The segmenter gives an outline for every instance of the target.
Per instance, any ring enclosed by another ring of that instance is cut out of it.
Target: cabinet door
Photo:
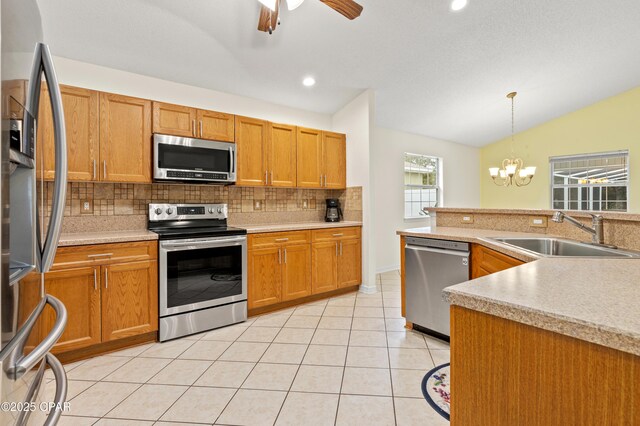
[[[248,253],[248,308],[250,309],[271,305],[281,301],[282,271],[281,272],[282,252],[280,247],[274,247],[264,249],[250,250]]]
[[[198,132],[200,138],[219,141],[235,142],[235,134],[234,115],[212,111],[202,110],[197,110]]]
[[[68,321],[64,333],[53,348],[53,354],[78,349],[97,344],[101,342],[101,323],[99,267],[80,268],[56,271],[45,274],[45,292],[57,298],[64,303],[68,313]],[[55,322],[56,314],[48,305],[44,310],[42,327],[45,334],[52,328]]]
[[[270,138],[268,146],[268,159],[269,185],[276,187],[296,187],[296,176],[297,172],[296,167],[297,160],[296,155],[297,148],[296,143],[296,127],[293,126],[270,123]]]
[[[362,270],[361,263],[361,239],[344,239],[339,242],[338,267],[337,273],[338,277],[338,287],[343,287],[361,284],[361,274]]]
[[[337,289],[337,261],[338,243],[335,241],[312,243],[312,293],[317,294]]]
[[[322,175],[323,175],[322,156],[322,132],[318,130],[302,128],[297,128],[297,186],[305,188],[319,188],[323,186]]]
[[[286,301],[308,296],[312,294],[311,277],[311,252],[309,243],[302,245],[286,245],[283,247],[282,292],[283,296],[281,300]]]
[[[147,100],[105,93],[100,93],[100,170],[101,180],[115,182],[151,182],[151,101]]]
[[[237,165],[237,185],[254,186],[265,186],[267,181],[267,165],[266,156],[268,136],[268,124],[266,121],[243,117],[236,116],[235,127],[236,131]]]
[[[346,188],[346,136],[342,134],[327,132],[322,132],[323,142],[323,163],[325,179],[325,187],[330,188],[338,188],[336,189]]]
[[[60,86],[65,120],[68,160],[68,181],[87,181],[98,180],[97,169],[97,164],[99,157],[99,99],[98,92],[86,89],[68,86]],[[44,179],[53,179],[55,166],[54,127],[48,90],[43,88],[41,94],[37,140],[37,156],[43,159]]]
[[[103,342],[156,331],[158,328],[158,296],[157,261],[141,261],[109,265],[101,267],[102,279],[102,332]]]
[[[153,133],[157,133],[185,137],[196,137],[196,109],[184,106],[170,104],[158,102],[153,102]]]

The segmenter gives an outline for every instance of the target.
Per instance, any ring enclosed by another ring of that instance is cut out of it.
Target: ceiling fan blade
[[[360,16],[364,8],[359,4],[352,0],[319,0],[333,9],[349,19],[352,20]]]
[[[257,30],[271,33],[275,31],[278,24],[279,6],[279,1],[276,1],[275,11],[270,10],[269,8],[263,5],[261,8]]]

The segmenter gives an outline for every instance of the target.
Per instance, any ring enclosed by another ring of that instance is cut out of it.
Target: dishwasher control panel
[[[406,237],[405,241],[407,245],[410,245],[426,247],[464,251],[469,251],[469,243],[453,241],[433,239],[428,238]]]

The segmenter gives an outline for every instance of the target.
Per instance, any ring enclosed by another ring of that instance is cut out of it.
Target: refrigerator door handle
[[[43,426],[55,426],[58,422],[63,410],[62,408],[67,396],[68,384],[66,373],[61,363],[54,355],[47,353],[46,356],[46,363],[50,366],[55,378],[56,386],[55,396],[51,410]]]
[[[62,98],[50,51],[47,45],[39,42],[36,47],[35,58],[29,86],[29,99],[28,103],[30,111],[37,117],[40,99],[40,92],[42,83],[41,74],[43,73],[47,82],[53,117],[55,148],[55,175],[51,215],[46,236],[40,247],[40,255],[37,260],[38,272],[47,272],[53,263],[59,239],[65,206],[67,181],[67,157],[66,134]]]

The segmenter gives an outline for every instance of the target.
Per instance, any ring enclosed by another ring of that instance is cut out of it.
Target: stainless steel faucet
[[[562,223],[565,219],[572,224],[585,231],[592,235],[592,243],[600,245],[604,245],[604,239],[603,218],[601,215],[589,213],[592,217],[592,228],[589,227],[572,217],[567,215],[561,211],[556,211],[553,216],[552,220],[557,223]]]

